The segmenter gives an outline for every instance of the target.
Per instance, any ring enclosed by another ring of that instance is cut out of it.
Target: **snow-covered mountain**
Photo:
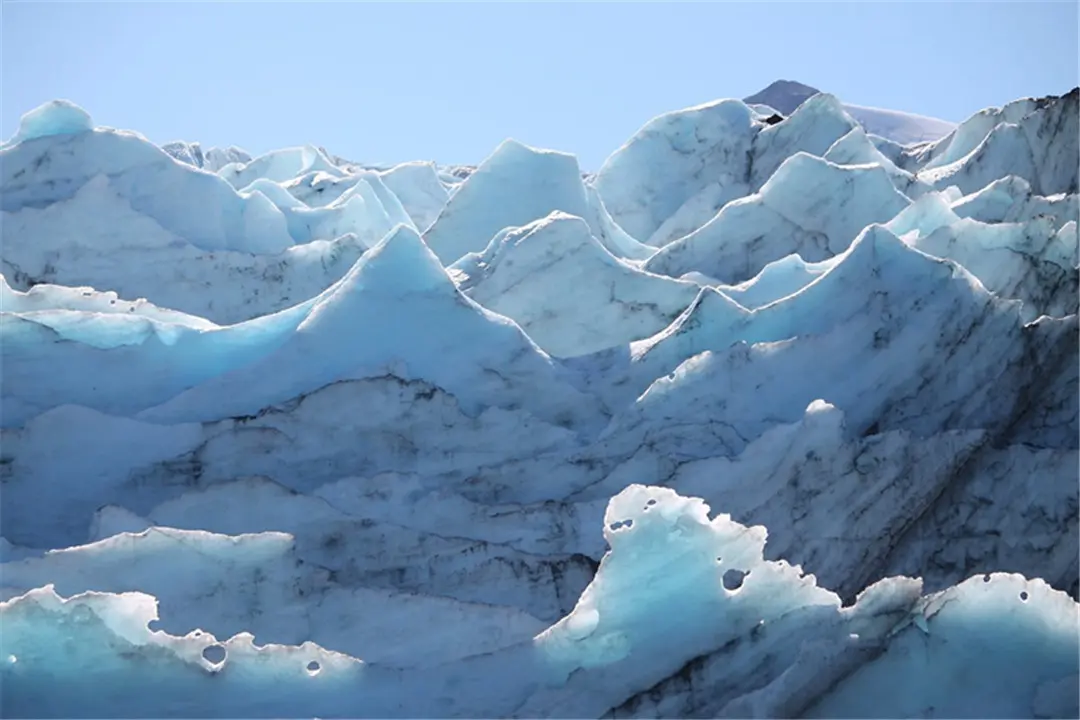
[[[863,126],[866,132],[903,145],[939,140],[956,128],[955,123],[925,116],[892,110],[845,104],[844,109]],[[778,80],[762,90],[744,99],[747,104],[765,106],[774,109],[785,116],[791,114],[798,106],[811,97],[822,92],[815,88],[794,81]]]
[[[982,111],[932,142],[906,146],[884,139],[862,111],[804,86],[773,85],[770,97],[711,102],[651,119],[588,177],[572,155],[506,141],[473,169],[414,162],[380,168],[348,162],[315,145],[252,155],[181,142],[158,148],[137,133],[96,127],[87,111],[61,100],[31,111],[0,152],[0,715],[17,717],[1076,717],[1080,712],[1080,250],[1078,246],[1078,91]]]

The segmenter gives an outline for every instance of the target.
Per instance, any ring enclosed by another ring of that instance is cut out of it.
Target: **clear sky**
[[[356,161],[383,162],[429,159],[447,163],[478,163],[505,137],[578,154],[584,168],[596,170],[605,157],[654,115],[718,98],[749,96],[779,77],[810,84],[854,104],[890,108],[959,121],[979,109],[1021,97],[1063,93],[1078,84],[1077,2],[864,2],[853,3],[435,3],[351,4],[191,3],[76,3],[2,2],[2,137],[11,137],[22,113],[50,99],[64,97],[86,107],[98,124],[137,130],[158,143],[184,138],[208,145],[236,144],[254,153],[311,142]]]

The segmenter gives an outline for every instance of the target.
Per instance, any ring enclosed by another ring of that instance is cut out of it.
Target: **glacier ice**
[[[649,123],[606,161],[593,184],[614,220],[634,238],[644,243],[661,245],[693,230],[696,226],[680,229],[674,217],[679,213],[697,215],[705,212],[710,216],[727,202],[749,193],[747,155],[756,132],[760,127],[744,104],[729,99],[660,116]]]
[[[610,546],[592,581],[568,616],[525,641],[484,652],[481,646],[455,648],[466,655],[444,664],[424,655],[424,645],[392,647],[386,660],[364,660],[307,642],[290,646],[262,643],[245,631],[226,638],[199,628],[185,634],[154,628],[169,605],[141,591],[65,594],[48,584],[0,603],[6,630],[2,638],[5,713],[77,717],[110,713],[122,687],[136,679],[153,692],[125,693],[122,714],[261,716],[270,709],[245,695],[275,683],[276,713],[365,716],[467,715],[548,716],[620,714],[679,715],[688,708],[722,716],[793,714],[813,716],[936,716],[1009,717],[1020,714],[1064,716],[1075,702],[1078,627],[1075,602],[1042,582],[1004,573],[977,577],[941,592],[922,595],[919,581],[895,577],[870,586],[849,608],[796,565],[763,559],[766,528],[742,526],[723,514],[710,519],[708,504],[665,488],[631,485],[611,499],[604,516],[604,535]],[[191,536],[204,564],[232,554],[245,563],[257,563],[289,537],[217,536]],[[130,579],[124,584],[153,585],[161,570],[114,561],[112,572]],[[383,610],[438,628],[437,612],[400,602]],[[389,638],[384,632],[365,639],[354,625],[356,644],[376,649]],[[904,692],[894,690],[896,674],[923,679]],[[96,546],[88,546],[35,562],[63,562]],[[113,543],[153,538],[152,530],[138,536],[118,534]],[[70,633],[65,655],[55,647],[59,633]],[[436,644],[439,635],[412,634],[413,638]],[[98,543],[95,556],[105,561],[108,546]],[[237,585],[246,577],[243,571],[229,577]],[[65,693],[48,692],[53,683],[63,685]],[[163,541],[178,531],[158,530]],[[452,636],[464,628],[441,627]],[[203,617],[229,627],[204,610]],[[108,584],[100,575],[85,582]],[[962,672],[976,663],[982,672]]]
[[[282,182],[310,172],[324,172],[334,174],[344,174],[320,149],[312,146],[304,146],[274,151],[245,162],[233,162],[217,170],[217,174],[226,179],[233,187],[240,189],[261,178],[276,182]]]
[[[507,227],[524,225],[559,210],[578,217],[588,218],[590,214],[579,167],[575,156],[553,151],[535,149],[512,140],[506,140],[455,191],[435,221],[424,233],[424,240],[444,264],[451,264],[467,253],[483,250],[497,233]]]
[[[744,281],[755,275],[768,263],[795,252],[808,261],[824,260],[846,249],[861,229],[872,223],[888,221],[911,202],[895,188],[886,171],[879,165],[837,165],[805,152],[800,152],[786,159],[759,192],[729,203],[704,226],[667,246],[647,261],[643,267],[652,272],[674,276],[694,271],[728,282]]]
[[[441,183],[436,169],[433,163],[413,162],[399,165],[380,174],[382,181],[394,194],[398,198],[419,231],[426,231],[433,223],[447,202],[449,195],[447,188]]]
[[[572,156],[507,140],[478,166],[355,163],[313,144],[262,154],[179,141],[157,147],[136,133],[97,127],[79,106],[59,100],[32,111],[0,153],[0,683],[0,715],[41,717],[1075,717],[1079,710],[1080,368],[1076,91],[984,110],[934,141],[904,146],[893,139],[932,126],[818,93],[757,104],[722,99],[652,119],[589,176]]]
[[[960,217],[969,217],[986,223],[1009,222],[1021,222],[1041,216],[1049,219],[1056,225],[1062,225],[1080,216],[1077,193],[1069,194],[1061,193],[1047,197],[1034,194],[1030,184],[1018,176],[1010,175],[993,182],[976,192],[951,202],[952,210]]]
[[[989,183],[1009,175],[1019,176],[1030,183],[1037,194],[1077,193],[1080,158],[1080,142],[1078,138],[1078,108],[1080,104],[1080,91],[1075,90],[1058,98],[1018,100],[1001,108],[990,108],[982,111],[960,125],[953,133],[925,148],[917,149],[907,159],[908,169],[917,168],[919,177],[937,187],[956,185],[966,193],[975,192]]]
[[[916,148],[915,160],[924,170],[947,165],[961,159],[977,149],[997,125],[1005,123],[1017,123],[1027,114],[1037,109],[1037,105],[1033,100],[1024,98],[1010,103],[1000,108],[991,107],[981,110],[960,124],[955,130],[939,140],[926,146]]]
[[[613,219],[635,240],[660,248],[696,232],[730,202],[759,191],[788,158],[800,152],[822,157],[833,144],[858,127],[831,95],[818,95],[805,102],[790,118],[771,126],[742,103],[728,99],[661,116],[650,122],[607,160],[592,183]]]
[[[539,221],[498,234],[483,253],[467,255],[450,267],[462,291],[481,305],[515,320],[538,345],[553,355],[563,357],[583,355],[652,335],[670,323],[691,301],[699,290],[695,284],[643,272],[611,255],[592,234],[586,221],[558,211]]]
[[[167,230],[206,250],[243,250],[260,253],[279,252],[293,244],[280,215],[271,204],[240,196],[222,179],[179,162],[137,134],[99,128],[89,132],[32,139],[4,146],[0,151],[0,183],[4,188],[2,202],[5,244],[13,242],[9,226],[34,213],[47,213],[54,205],[72,199],[82,189],[97,179],[97,186],[91,185],[97,193],[114,193],[128,203],[134,212],[147,216]],[[20,229],[22,243],[34,243],[34,235],[44,238],[53,233],[45,229]]]
[[[529,639],[545,627],[539,620],[518,609],[441,598],[437,592],[418,594],[355,585],[358,574],[345,568],[334,572],[320,563],[299,557],[289,533],[273,532],[227,536],[203,531],[153,527],[137,533],[123,532],[90,544],[4,564],[3,593],[7,599],[62,578],[53,588],[64,597],[87,592],[145,592],[155,597],[162,615],[159,629],[181,636],[198,628],[223,638],[250,631],[259,643],[298,645],[311,640],[322,646],[389,667],[439,665],[472,655],[491,652]],[[363,624],[349,612],[349,606],[366,607]],[[432,623],[430,632],[413,632],[419,623]]]
[[[214,172],[232,163],[243,164],[249,162],[254,158],[243,149],[233,146],[226,148],[210,147],[204,151],[200,142],[174,141],[161,146],[164,151],[178,160],[199,168]]]
[[[822,93],[812,97],[797,108],[785,121],[765,128],[755,140],[753,149],[752,166],[750,170],[751,185],[759,189],[788,158],[802,151],[821,158],[834,143],[859,127],[834,96]]]
[[[62,135],[73,135],[90,132],[95,128],[89,113],[68,100],[53,100],[23,115],[17,133],[6,144],[14,145],[26,141]]]
[[[344,278],[316,297],[275,314],[206,332],[137,316],[100,315],[92,326],[54,317],[61,311],[43,315],[11,314],[2,328],[6,357],[3,369],[5,410],[3,424],[21,423],[29,414],[72,402],[111,413],[167,423],[214,420],[256,414],[262,409],[339,381],[395,373],[404,379],[431,378],[454,394],[470,413],[487,406],[525,406],[551,422],[568,425],[593,422],[594,413],[580,407],[580,395],[560,374],[559,369],[513,322],[479,306],[460,295],[435,257],[412,229],[400,226],[360,259]],[[76,361],[97,376],[92,386],[69,374],[47,383],[41,375],[43,367],[59,368]],[[421,321],[435,323],[431,331],[400,332]],[[549,386],[545,394],[533,395],[538,383]],[[305,361],[311,356],[326,358],[316,365]],[[289,368],[289,373],[267,372],[271,367]],[[457,362],[447,362],[449,352],[461,356]]]
[[[283,215],[290,235],[295,242],[302,244],[321,239],[326,240],[349,234],[357,236],[366,247],[372,247],[397,225],[416,227],[397,197],[387,189],[376,173],[361,173],[350,178],[350,186],[337,198],[321,207],[309,207],[297,199],[284,187],[266,178],[258,178],[241,190],[240,195],[245,198],[265,198]]]
[[[929,186],[921,181],[912,174],[899,168],[876,147],[862,128],[855,128],[835,142],[823,155],[824,159],[839,165],[859,165],[876,164],[885,169],[898,189],[910,198],[915,199],[929,190]]]

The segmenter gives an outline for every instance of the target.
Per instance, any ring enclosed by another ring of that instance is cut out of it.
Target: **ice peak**
[[[355,284],[363,287],[365,291],[397,295],[413,293],[424,293],[439,290],[453,290],[453,284],[435,255],[419,236],[415,229],[404,224],[398,224],[378,244],[366,253],[361,258],[341,282],[342,285]]]
[[[834,268],[823,279],[833,272],[851,269],[858,273],[867,272],[876,277],[887,265],[889,270],[905,271],[912,260],[921,266],[925,263],[938,264],[942,261],[924,255],[906,244],[886,226],[881,224],[870,224],[859,234]]]
[[[840,303],[842,298],[860,297],[865,299],[869,286],[888,293],[917,294],[919,287],[926,288],[940,281],[943,275],[952,275],[952,270],[946,263],[910,247],[885,225],[871,223],[861,231],[846,251],[835,257],[833,266],[798,293],[799,301],[806,307]]]
[[[720,337],[727,337],[731,330],[747,320],[751,312],[723,292],[713,287],[704,287],[699,292],[691,304],[665,329],[653,336],[631,344],[631,356],[639,359],[672,339],[681,338],[675,342],[697,347],[697,341]],[[684,355],[691,354],[684,349],[676,349],[674,353]]]
[[[426,233],[424,239],[442,261],[449,265],[468,253],[483,250],[498,232],[508,227],[519,227],[546,216],[554,210],[561,210],[585,218],[589,212],[584,186],[576,158],[569,154],[532,148],[514,140],[506,140],[464,181]]]
[[[816,155],[803,151],[799,151],[784,160],[775,172],[763,186],[760,192],[765,197],[776,197],[779,201],[783,195],[796,192],[799,187],[822,187],[827,186],[835,190],[857,177],[868,177],[877,176],[878,186],[884,190],[893,187],[883,166],[872,164],[847,165],[842,166]],[[809,194],[818,194],[814,190]]]
[[[959,222],[960,218],[950,206],[946,199],[940,193],[927,193],[896,215],[886,226],[894,234],[901,237],[913,232],[923,236],[928,235],[936,229]]]
[[[21,116],[19,131],[7,144],[12,145],[22,142],[39,138],[61,135],[73,135],[91,131],[95,128],[91,116],[85,110],[69,100],[59,99],[47,102]]]
[[[500,158],[517,160],[532,155],[544,155],[557,156],[576,160],[572,154],[550,149],[534,147],[512,138],[506,138],[496,148],[484,163],[488,163],[496,158]]]
[[[820,92],[805,101],[792,115],[794,117],[801,115],[806,116],[813,114],[832,114],[850,117],[839,99],[833,95],[828,93]],[[853,128],[855,125],[853,120]]]
[[[560,245],[565,245],[568,237],[572,239],[572,245],[580,245],[583,238],[588,238],[591,234],[591,230],[583,218],[561,210],[554,210],[546,216],[515,230],[510,234],[523,238],[539,234],[543,231],[553,233],[551,242]]]

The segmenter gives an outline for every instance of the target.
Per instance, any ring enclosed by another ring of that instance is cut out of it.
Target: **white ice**
[[[351,161],[315,145],[251,154],[181,141],[158,148],[138,134],[98,127],[75,105],[57,101],[30,113],[0,153],[0,624],[0,716],[78,717],[1076,717],[1080,692],[1078,609],[1078,289],[1076,92],[982,111],[937,141],[901,146],[856,107],[819,93],[783,110],[726,99],[659,116],[614,152],[597,175],[584,175],[573,156],[507,141],[479,166]]]

